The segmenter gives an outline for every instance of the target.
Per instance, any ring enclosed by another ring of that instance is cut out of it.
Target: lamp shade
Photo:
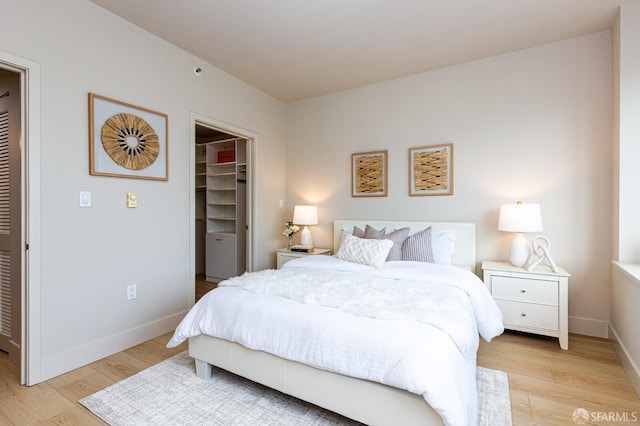
[[[505,204],[500,207],[498,230],[508,232],[515,232],[517,235],[512,242],[509,254],[509,259],[512,264],[517,267],[523,267],[527,261],[530,253],[529,243],[522,234],[526,232],[539,232],[543,230],[540,208],[539,204],[525,204],[520,201],[515,204]]]
[[[500,231],[521,233],[530,232],[541,232],[543,228],[540,208],[540,204],[526,204],[519,202],[515,204],[505,204],[500,207],[498,230]]]
[[[311,232],[306,225],[317,225],[318,223],[317,206],[297,205],[294,208],[293,223],[299,225],[304,225],[304,228],[301,233],[300,240],[300,244],[310,247],[313,247]]]
[[[299,225],[317,225],[318,223],[317,206],[301,205],[296,205],[294,208],[293,223]]]

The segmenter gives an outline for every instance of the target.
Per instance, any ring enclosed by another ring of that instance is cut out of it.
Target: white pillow
[[[451,265],[453,256],[455,252],[455,246],[456,238],[455,231],[447,230],[431,230],[431,240],[434,262],[434,263],[438,264]]]
[[[343,246],[346,234],[347,235],[352,235],[353,227],[349,227],[347,228],[343,228],[342,230],[340,243],[339,248]]]
[[[382,268],[393,245],[393,241],[385,239],[367,239],[359,238],[349,234],[343,233],[344,239],[335,258],[354,263],[362,264]]]

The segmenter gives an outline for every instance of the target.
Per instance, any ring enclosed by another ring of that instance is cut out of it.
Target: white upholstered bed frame
[[[210,380],[213,365],[285,393],[369,425],[385,425],[400,424],[408,426],[442,425],[442,419],[426,402],[422,396],[407,391],[370,381],[350,377],[318,369],[296,362],[284,359],[261,351],[250,350],[234,342],[202,335],[189,339],[189,355],[196,359],[196,372],[199,378]],[[386,226],[387,231],[409,226],[413,233],[432,225],[432,229],[456,230],[456,250],[453,260],[453,264],[476,270],[476,228],[474,223],[346,220],[335,220],[334,225],[334,250],[338,250],[342,229],[357,226],[363,228],[367,224],[379,229]]]

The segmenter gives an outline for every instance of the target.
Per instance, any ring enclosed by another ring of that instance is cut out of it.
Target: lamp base
[[[311,233],[307,226],[305,226],[301,232],[300,240],[300,244],[302,245],[309,246],[313,246]]]
[[[509,260],[513,266],[519,267],[523,267],[526,263],[529,257],[530,253],[529,243],[528,242],[522,233],[518,233],[512,242],[510,249],[509,256]]]

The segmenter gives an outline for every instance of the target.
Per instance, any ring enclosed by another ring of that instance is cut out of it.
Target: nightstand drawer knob
[[[522,318],[523,317],[526,317],[528,315],[525,313],[521,313]]]
[[[524,289],[519,290],[522,292],[520,293],[526,293],[526,290]]]

